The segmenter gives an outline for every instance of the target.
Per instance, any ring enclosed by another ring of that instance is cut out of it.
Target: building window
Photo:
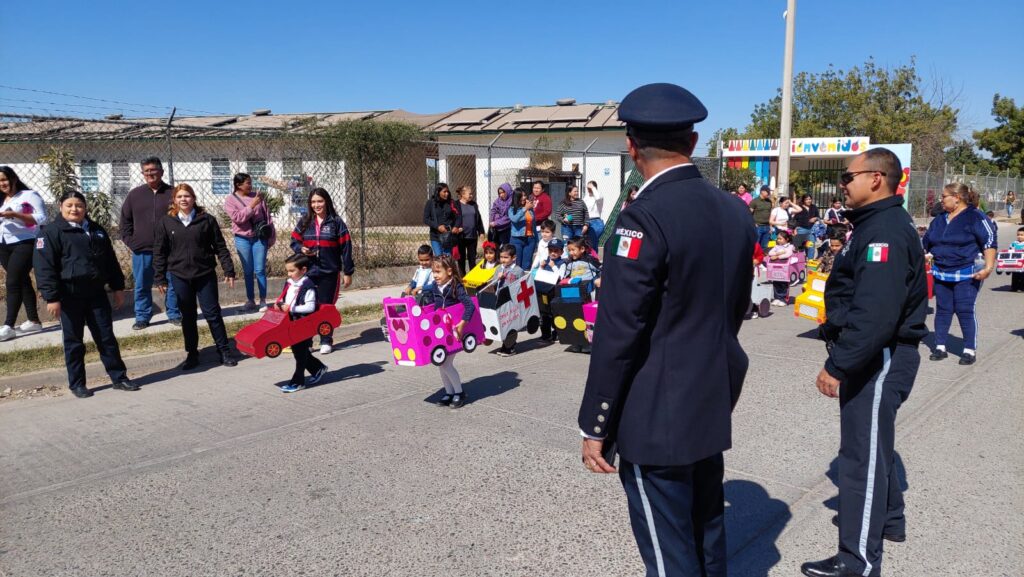
[[[217,195],[226,195],[232,193],[232,177],[229,160],[227,159],[211,159],[212,179],[212,192]]]
[[[129,165],[127,161],[121,160],[112,162],[112,170],[113,192],[116,195],[126,195],[130,189],[130,180]]]
[[[250,176],[252,180],[253,188],[256,192],[262,194],[267,192],[268,188],[266,184],[260,182],[260,178],[266,176],[266,161],[262,159],[255,159],[251,158],[246,160],[246,171]]]
[[[88,193],[95,193],[99,191],[99,186],[98,167],[96,161],[81,161],[80,166],[80,179],[82,191]]]
[[[307,197],[308,193],[306,188],[303,173],[301,159],[295,158],[284,158],[282,164],[282,179],[288,188],[288,193],[290,197],[290,212],[294,214],[305,215],[307,208]]]
[[[285,181],[293,180],[297,180],[301,181],[302,177],[302,160],[297,158],[283,158],[282,176]]]

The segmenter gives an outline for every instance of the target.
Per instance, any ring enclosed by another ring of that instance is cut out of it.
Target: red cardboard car
[[[341,324],[341,316],[337,308],[331,304],[321,304],[315,312],[292,321],[289,314],[273,308],[268,308],[261,319],[243,328],[235,336],[236,346],[240,352],[258,358],[268,357],[275,358],[280,355],[284,348],[317,335],[328,335]]]

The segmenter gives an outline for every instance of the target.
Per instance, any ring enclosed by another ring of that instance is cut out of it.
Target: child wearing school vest
[[[316,286],[306,275],[311,260],[306,256],[301,254],[294,254],[287,258],[285,267],[288,278],[280,295],[273,307],[288,314],[292,320],[304,317],[316,311],[318,306]],[[314,334],[310,337],[291,346],[295,362],[295,368],[291,381],[279,388],[286,393],[291,393],[319,383],[328,368],[321,361],[312,356],[311,348]],[[305,378],[306,371],[310,374],[310,378]]]

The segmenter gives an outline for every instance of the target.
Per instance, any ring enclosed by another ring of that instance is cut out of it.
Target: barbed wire
[[[38,89],[11,86],[9,85],[0,85],[0,88],[28,92],[73,98],[92,101],[155,109],[169,112],[174,107],[167,105],[156,105],[124,102],[115,100],[98,98]],[[178,110],[184,112],[194,112],[202,114],[217,115],[230,115],[233,113],[221,112],[214,112],[190,108],[178,107]]]

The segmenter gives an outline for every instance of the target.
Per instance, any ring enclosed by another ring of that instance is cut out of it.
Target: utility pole
[[[790,152],[791,148],[793,59],[796,9],[796,0],[787,0],[785,44],[781,110],[778,175],[776,186],[776,194],[789,196]]]

